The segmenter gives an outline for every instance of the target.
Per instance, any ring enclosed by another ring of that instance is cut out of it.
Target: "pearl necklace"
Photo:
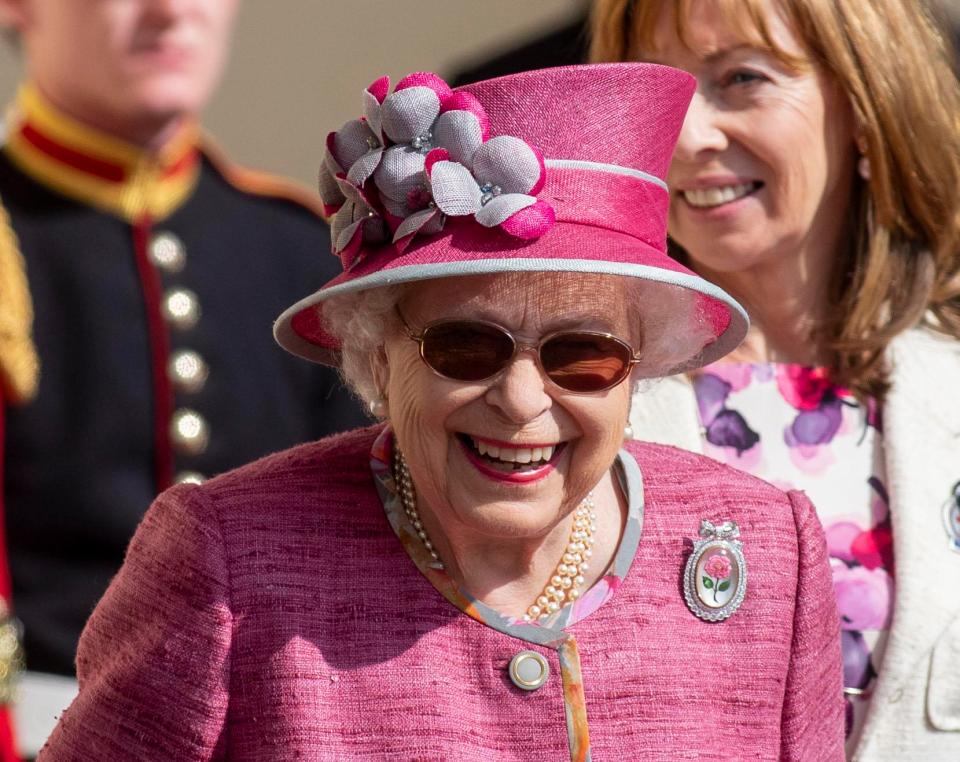
[[[591,557],[597,516],[591,491],[574,512],[573,524],[566,549],[548,584],[523,616],[523,621],[545,620],[563,606],[579,598]],[[427,533],[416,506],[416,494],[406,461],[399,449],[395,447],[395,473],[399,496],[408,520],[433,560],[442,571],[445,567]]]

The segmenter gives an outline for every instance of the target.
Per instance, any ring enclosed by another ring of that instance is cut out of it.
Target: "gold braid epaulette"
[[[33,307],[28,285],[24,261],[6,211],[0,203],[0,381],[4,398],[13,404],[23,403],[32,398],[36,391],[39,372],[39,362],[32,338]]]

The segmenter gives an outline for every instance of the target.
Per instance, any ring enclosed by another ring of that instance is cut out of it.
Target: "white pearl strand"
[[[593,534],[596,530],[596,515],[592,492],[589,492],[574,513],[573,524],[569,540],[562,558],[548,584],[523,616],[524,621],[541,620],[546,619],[567,603],[575,601],[581,595],[581,589],[585,582],[585,574],[588,570],[594,542]]]
[[[411,477],[403,454],[395,446],[395,471],[398,490],[402,504],[408,519],[427,550],[440,569],[445,568],[427,534],[416,507],[416,498]]]
[[[592,553],[597,516],[591,491],[574,512],[573,525],[566,549],[548,584],[523,616],[523,621],[544,620],[559,610],[562,606],[579,598]],[[411,477],[404,457],[397,447],[395,451],[395,469],[399,496],[407,517],[425,547],[441,570],[445,568],[428,536],[416,506],[416,497]]]

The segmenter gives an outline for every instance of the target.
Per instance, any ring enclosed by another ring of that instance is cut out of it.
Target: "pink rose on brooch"
[[[713,590],[713,597],[715,602],[718,602],[717,595],[729,589],[730,585],[729,578],[732,570],[730,559],[725,555],[718,554],[709,558],[703,567],[705,575],[702,580],[703,585],[705,588]]]

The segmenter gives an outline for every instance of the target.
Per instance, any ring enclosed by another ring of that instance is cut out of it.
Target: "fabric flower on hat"
[[[327,135],[326,150],[319,176],[320,193],[325,206],[325,213],[331,215],[345,203],[346,199],[336,179],[339,175],[346,175],[354,186],[362,188],[379,164],[385,147],[381,131],[381,106],[389,90],[389,77],[382,77],[370,85],[364,92],[364,116],[346,123],[338,130]]]
[[[418,73],[407,76],[398,83],[394,92],[383,100],[377,115],[383,135],[392,144],[386,150],[374,177],[387,217],[394,231],[394,241],[403,246],[416,233],[436,233],[443,227],[443,215],[434,202],[427,170],[427,157],[436,149],[442,149],[444,158],[468,164],[487,136],[489,127],[485,111],[476,99],[468,93],[454,93],[442,79],[431,73]]]
[[[537,238],[551,228],[556,219],[552,207],[535,196],[542,188],[546,178],[543,156],[535,148],[519,138],[510,136],[499,136],[490,139],[476,149],[468,166],[441,156],[429,163],[428,174],[433,197],[438,209],[448,216],[472,215],[477,222],[488,228],[499,226],[508,233],[522,239]]]
[[[402,79],[391,94],[389,77],[378,78],[364,92],[364,115],[330,134],[320,176],[320,191],[327,214],[332,214],[333,248],[349,269],[354,263],[363,243],[378,243],[388,239],[387,223],[397,250],[402,251],[417,234],[439,233],[447,217],[471,217],[487,228],[498,227],[522,240],[539,237],[555,223],[553,207],[535,197],[545,183],[546,169],[541,152],[517,137],[500,136],[488,140],[489,122],[484,108],[472,94],[453,91],[438,75],[418,72]]]
[[[479,102],[467,92],[452,92],[444,82],[433,74],[415,74],[400,81],[394,94],[385,99],[381,108],[383,134],[394,144],[386,150],[374,178],[398,247],[403,248],[416,233],[438,233],[447,217],[471,216],[484,227],[498,227],[522,239],[537,238],[555,223],[553,207],[535,197],[546,181],[545,165],[541,153],[518,137],[502,136],[486,139],[489,129],[487,115]]]
[[[333,251],[343,259],[346,268],[354,263],[356,253],[363,241],[374,243],[386,241],[387,233],[375,200],[367,197],[363,186],[379,165],[384,151],[379,122],[380,104],[389,89],[389,79],[384,77],[371,84],[364,92],[364,117],[346,122],[339,130],[328,135],[325,155],[319,172],[319,189],[326,215],[334,215],[331,222]]]
[[[377,211],[374,204],[365,194],[362,188],[345,175],[341,174],[335,178],[339,192],[344,196],[344,203],[331,220],[331,237],[334,253],[340,257],[345,270],[350,269],[357,262],[357,255],[363,242],[372,243],[379,243],[388,239],[383,220]]]

